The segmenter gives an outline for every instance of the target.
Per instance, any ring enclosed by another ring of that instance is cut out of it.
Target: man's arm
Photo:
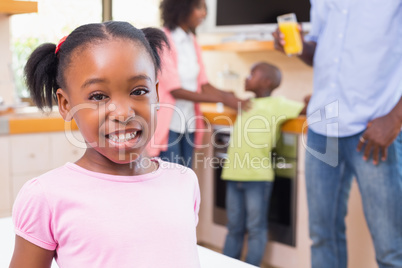
[[[397,104],[388,114],[373,120],[368,123],[366,131],[362,135],[359,143],[356,150],[361,151],[365,145],[363,159],[368,160],[372,151],[373,154],[373,162],[375,165],[379,163],[380,155],[382,161],[385,161],[387,157],[387,149],[397,137],[401,130],[402,122],[402,96]]]
[[[315,52],[316,46],[316,42],[311,41],[307,42],[303,40],[303,50],[301,55],[299,55],[299,58],[306,64],[310,66],[313,66],[313,60]]]

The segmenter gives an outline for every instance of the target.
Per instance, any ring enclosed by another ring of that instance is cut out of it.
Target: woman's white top
[[[193,35],[186,33],[182,28],[178,27],[172,31],[172,36],[178,57],[178,71],[182,88],[194,92],[197,90],[197,80],[200,69],[194,44]],[[192,101],[177,99],[176,102],[176,109],[173,114],[169,129],[178,133],[194,132],[196,127],[195,120],[195,115],[194,104]]]

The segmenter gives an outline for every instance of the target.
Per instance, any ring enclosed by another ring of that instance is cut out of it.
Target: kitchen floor
[[[223,251],[215,247],[205,243],[198,243],[199,245],[214,251],[219,253],[223,253],[221,252]],[[277,268],[275,267],[271,266],[263,264],[260,268]],[[244,260],[244,256],[242,256],[242,260]]]

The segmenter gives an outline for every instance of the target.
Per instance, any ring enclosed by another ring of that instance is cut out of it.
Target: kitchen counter
[[[214,103],[202,103],[200,106],[201,112],[206,118],[210,124],[215,125],[225,125],[230,126],[236,121],[237,111],[228,107],[224,106]],[[282,132],[292,133],[299,134],[307,132],[307,122],[305,116],[298,116],[300,117],[288,120],[282,124],[281,128]]]
[[[16,112],[11,111],[5,114],[0,116],[0,135],[29,133],[50,132],[64,131],[65,129],[78,130],[78,128],[74,121],[70,122],[65,122],[58,112],[57,108],[54,108],[52,112],[47,113],[41,112],[34,107],[27,107],[20,111]],[[235,121],[237,113],[236,111],[230,108],[212,103],[202,103],[200,107],[203,114],[210,123],[216,125],[232,125]],[[306,132],[306,118],[303,116],[286,121],[282,126],[282,132],[299,133]]]
[[[58,112],[57,108],[51,112],[45,113],[40,111],[34,107],[27,107],[22,110],[17,112],[13,111],[9,111],[9,112],[0,116],[0,135],[29,133],[50,132],[64,131],[65,129],[78,130],[78,128],[74,121],[70,122],[65,122]]]

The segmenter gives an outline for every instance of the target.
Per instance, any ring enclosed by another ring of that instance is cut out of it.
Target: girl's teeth
[[[118,143],[125,142],[132,139],[136,137],[137,132],[133,132],[129,133],[116,135],[112,135],[114,134],[109,135],[109,139],[111,139],[113,141]]]

